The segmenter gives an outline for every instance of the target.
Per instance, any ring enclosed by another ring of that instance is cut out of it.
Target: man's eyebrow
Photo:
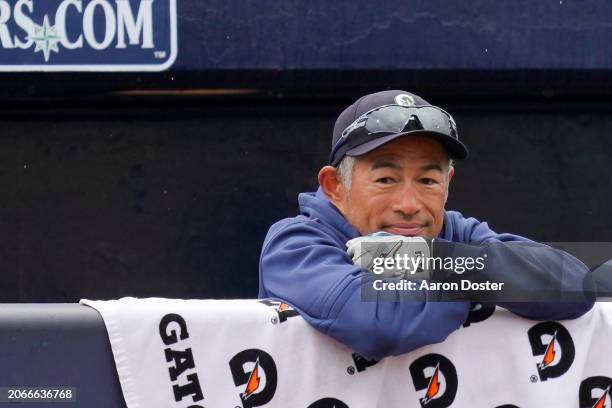
[[[423,171],[436,170],[442,172],[444,172],[443,171],[442,167],[438,164],[432,163],[433,164],[428,164],[421,166],[421,170]]]
[[[374,170],[381,168],[386,168],[384,167],[400,170],[403,168],[398,164],[394,162],[387,159],[381,159],[376,161],[375,161],[371,169]]]

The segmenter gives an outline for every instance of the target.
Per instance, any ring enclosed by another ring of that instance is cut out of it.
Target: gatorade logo
[[[579,396],[580,408],[608,408],[612,407],[612,378],[601,376],[593,376],[595,377],[590,377],[582,381],[579,390]]]
[[[348,405],[341,401],[337,399],[333,398],[324,398],[319,400],[318,400],[307,407],[310,408],[349,408]]]
[[[265,299],[258,302],[268,306],[274,308],[278,315],[278,322],[282,323],[286,321],[289,317],[299,316],[299,313],[289,305],[286,303],[269,299]]]
[[[550,321],[537,324],[528,330],[528,337],[532,350],[533,356],[540,357],[539,361],[536,366],[541,381],[546,381],[551,378],[558,378],[568,371],[574,361],[575,353],[575,347],[571,336],[565,327],[559,323]]]
[[[458,384],[456,369],[450,360],[439,354],[432,353],[423,356],[413,362],[410,366],[410,371],[416,392],[424,390],[424,394],[419,400],[421,407],[425,408],[443,408],[450,407],[453,402],[457,392]]]
[[[230,368],[235,385],[241,389],[240,397],[243,408],[261,407],[271,401],[275,393],[277,385],[277,369],[274,361],[268,353],[259,349],[248,349],[240,352],[233,357],[229,363]]]
[[[472,303],[470,312],[466,321],[463,325],[463,327],[469,327],[473,323],[481,322],[489,318],[494,314],[495,310],[495,304],[477,303]]]
[[[159,335],[164,345],[169,347],[164,348],[165,361],[169,363],[168,369],[173,395],[176,402],[182,401],[185,399],[190,399],[194,402],[198,402],[204,399],[202,389],[200,385],[191,347],[187,347],[190,343],[189,333],[186,321],[181,315],[174,313],[170,313],[163,316],[159,324]],[[201,405],[191,405],[190,408],[201,408]]]
[[[377,364],[380,361],[376,360],[369,360],[359,354],[355,353],[352,353],[353,361],[355,365],[357,372],[362,372],[366,370],[367,368]]]

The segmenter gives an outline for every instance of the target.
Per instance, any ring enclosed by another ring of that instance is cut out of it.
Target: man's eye
[[[437,181],[433,179],[429,178],[424,178],[420,180],[422,181],[421,182],[426,185],[432,185],[437,184]]]
[[[377,183],[386,184],[390,184],[394,182],[394,180],[392,178],[388,177],[383,177],[376,180]]]

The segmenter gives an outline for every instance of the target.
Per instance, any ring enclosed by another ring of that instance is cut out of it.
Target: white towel
[[[557,322],[539,322],[522,319],[499,307],[491,317],[486,309],[474,310],[472,315],[484,317],[453,333],[444,343],[427,346],[410,353],[376,362],[368,362],[337,342],[313,329],[289,307],[275,302],[251,300],[192,300],[124,298],[110,301],[80,301],[100,311],[106,325],[123,392],[128,408],[221,408],[276,407],[280,408],[447,407],[584,407],[612,408],[612,349],[612,304],[598,303],[594,309],[579,319]]]

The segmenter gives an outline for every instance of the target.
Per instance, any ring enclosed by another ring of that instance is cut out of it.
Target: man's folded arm
[[[372,275],[363,280],[364,272],[354,265],[344,250],[344,244],[323,230],[323,226],[314,221],[305,221],[287,225],[266,238],[260,262],[260,296],[280,299],[294,306],[311,325],[369,359],[375,359],[408,352],[425,345],[441,342],[452,332],[460,327],[466,319],[470,308],[469,302],[426,302],[418,298],[419,294],[405,291],[396,292],[398,301],[363,301],[361,297],[361,285],[372,280]]]
[[[473,273],[479,280],[504,281],[515,296],[523,294],[531,300],[539,298],[543,301],[510,301],[513,299],[501,299],[497,304],[521,316],[540,320],[545,319],[556,320],[577,318],[591,309],[594,304],[583,296],[585,280],[589,278],[589,269],[581,261],[564,251],[512,234],[499,234],[491,230],[486,222],[480,222],[470,217],[467,222],[472,224],[472,228],[467,228],[471,233],[467,240],[470,244],[446,243],[452,250],[453,256],[476,257],[487,254],[484,271]],[[437,240],[440,245],[443,240]]]

